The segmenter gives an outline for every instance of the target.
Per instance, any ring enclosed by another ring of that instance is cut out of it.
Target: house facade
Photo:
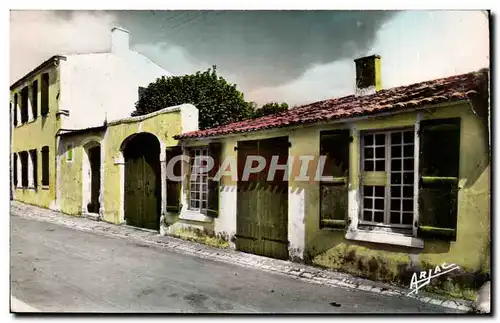
[[[35,205],[55,209],[61,208],[57,199],[57,185],[61,153],[69,148],[61,146],[59,132],[99,127],[109,120],[116,120],[128,117],[135,109],[134,105],[138,98],[140,87],[144,87],[159,77],[172,75],[142,55],[129,48],[129,31],[116,27],[111,30],[111,51],[102,53],[59,55],[51,57],[10,86],[11,114],[11,173],[13,199]]]
[[[207,230],[228,238],[237,250],[282,259],[293,259],[370,278],[409,284],[413,273],[446,263],[459,265],[461,270],[440,279],[438,286],[451,292],[478,288],[490,275],[490,206],[491,202],[488,88],[488,71],[484,70],[385,90],[381,89],[380,56],[369,56],[356,61],[356,95],[318,102],[273,115],[177,136],[185,156],[211,155],[223,173],[234,165],[238,171],[225,173],[216,181],[209,172],[206,179],[183,181],[179,202],[179,212],[167,213],[166,232],[174,232],[183,226]],[[250,156],[261,156],[265,166],[244,179],[243,169],[253,165]],[[269,165],[283,165],[269,181]]]

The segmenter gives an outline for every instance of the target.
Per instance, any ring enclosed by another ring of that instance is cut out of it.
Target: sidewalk
[[[362,290],[395,297],[409,297],[417,299],[423,302],[467,312],[472,309],[472,302],[463,300],[447,299],[443,297],[422,292],[417,295],[406,296],[410,290],[387,284],[354,277],[347,274],[322,269],[311,266],[249,254],[230,249],[221,249],[168,236],[161,236],[155,232],[138,229],[130,227],[95,221],[81,217],[70,216],[50,210],[25,204],[15,201],[11,201],[11,216],[13,215],[38,221],[43,221],[65,226],[73,229],[112,237],[125,238],[136,242],[161,248],[174,252],[193,255],[200,258],[235,264],[245,267],[257,268],[266,271],[291,276],[307,282],[336,287]]]

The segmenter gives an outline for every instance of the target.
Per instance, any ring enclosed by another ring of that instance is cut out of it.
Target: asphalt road
[[[305,282],[286,276],[198,258],[193,256],[169,252],[164,249],[142,245],[124,239],[112,238],[74,230],[53,224],[11,216],[11,294],[22,302],[41,311],[56,312],[115,312],[166,313],[178,312],[197,313],[231,312],[248,313],[415,313],[427,312],[431,313],[454,312],[452,310],[403,297],[391,297],[363,291],[329,287]]]

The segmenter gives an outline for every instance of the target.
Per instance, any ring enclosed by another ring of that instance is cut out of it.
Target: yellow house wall
[[[14,102],[14,94],[18,92],[18,102],[21,102],[20,92],[27,84],[30,88],[29,102],[31,106],[31,85],[34,80],[38,80],[38,115],[35,120],[21,125],[20,123],[21,117],[18,111],[18,126],[12,128],[12,138],[11,153],[15,153],[32,149],[37,149],[37,157],[38,189],[20,187],[21,178],[18,175],[18,186],[14,191],[14,199],[26,203],[48,208],[55,199],[56,191],[56,139],[55,135],[60,126],[60,121],[56,114],[59,109],[58,102],[58,96],[60,88],[59,67],[52,66],[40,71],[39,73],[28,79],[18,87],[11,91],[10,96],[11,102]],[[49,72],[49,111],[46,117],[41,118],[41,75],[46,72]],[[41,186],[42,174],[42,162],[41,149],[44,145],[49,147],[49,186]]]
[[[87,158],[84,146],[91,141],[100,142],[105,132],[90,132],[85,134],[66,136],[62,136],[60,142],[62,155],[60,168],[61,176],[60,182],[61,196],[61,200],[59,203],[61,212],[73,215],[81,215],[82,211],[82,193],[83,189],[82,176],[83,159]],[[69,144],[73,145],[73,157],[72,161],[67,161],[67,148]]]

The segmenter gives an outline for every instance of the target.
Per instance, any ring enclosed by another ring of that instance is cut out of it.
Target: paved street
[[[91,312],[188,312],[192,313],[209,312],[280,313],[284,312],[347,313],[378,313],[458,312],[451,309],[424,303],[411,298],[381,295],[375,293],[324,286],[305,282],[286,276],[181,254],[119,238],[113,238],[91,233],[79,231],[55,224],[31,220],[12,215],[11,219],[11,292],[14,297],[32,307],[42,311]]]

